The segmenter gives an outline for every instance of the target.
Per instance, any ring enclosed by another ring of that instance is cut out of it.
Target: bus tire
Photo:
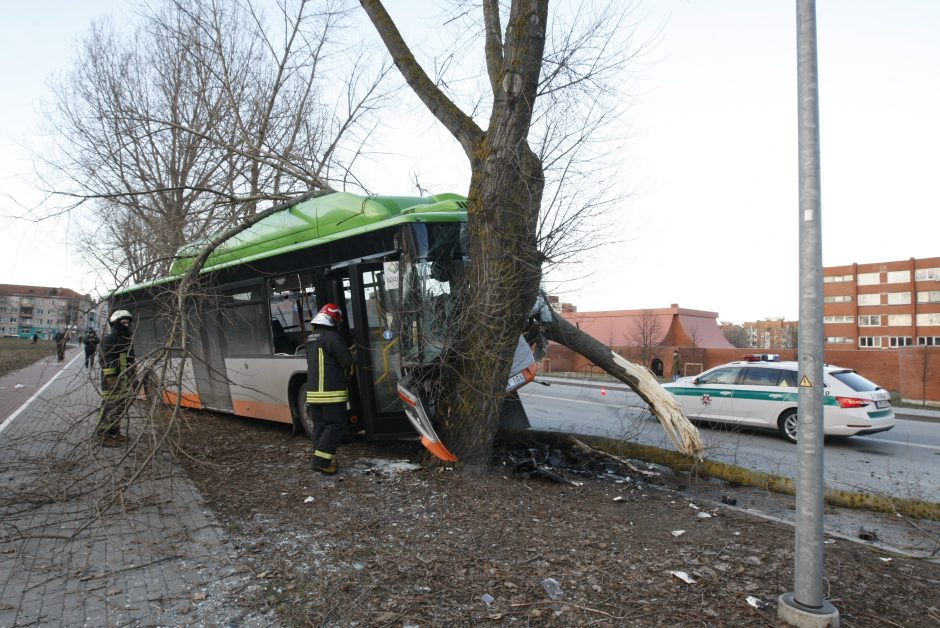
[[[304,430],[312,441],[314,438],[314,425],[313,420],[307,410],[306,403],[307,384],[305,380],[298,388],[295,400],[298,419]]]

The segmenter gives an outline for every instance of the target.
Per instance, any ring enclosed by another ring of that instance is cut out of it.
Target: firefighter
[[[100,341],[101,364],[102,368],[101,393],[102,401],[97,428],[97,436],[101,445],[105,447],[117,447],[127,440],[127,436],[120,433],[121,420],[134,397],[135,392],[132,385],[132,366],[134,362],[131,325],[134,317],[126,310],[117,310],[108,318],[112,330]]]
[[[347,347],[337,328],[342,321],[342,313],[335,304],[326,304],[312,320],[313,330],[306,343],[306,353],[308,368],[307,410],[311,415],[314,426],[314,439],[315,449],[312,465],[314,471],[330,475],[337,472],[336,450],[347,429],[347,402],[349,398],[347,387],[347,374],[351,375],[355,357],[354,351]]]

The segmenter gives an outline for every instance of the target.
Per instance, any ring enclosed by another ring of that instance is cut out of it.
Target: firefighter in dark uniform
[[[315,450],[312,464],[314,471],[330,475],[337,472],[336,451],[347,429],[347,402],[349,398],[347,387],[347,373],[351,374],[356,355],[345,343],[337,328],[343,319],[340,309],[335,304],[326,304],[312,320],[313,330],[306,343],[306,353],[308,369],[307,410],[313,417]]]
[[[128,438],[120,432],[121,421],[134,397],[131,375],[134,362],[131,325],[134,317],[126,310],[118,310],[113,313],[109,319],[111,330],[100,342],[101,363],[102,368],[101,393],[102,401],[97,428],[97,435],[101,445],[107,447],[119,446]]]

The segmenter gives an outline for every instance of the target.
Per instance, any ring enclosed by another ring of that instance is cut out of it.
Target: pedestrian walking
[[[85,338],[85,357],[84,368],[94,368],[95,357],[100,341],[95,330],[89,330],[89,331]]]
[[[33,336],[32,337],[32,344],[37,344],[38,342],[39,336],[37,332],[34,332]]]
[[[343,318],[340,310],[335,304],[326,304],[312,320],[313,330],[306,343],[306,353],[308,369],[308,384],[306,402],[314,427],[314,440],[315,448],[312,466],[314,471],[330,475],[337,472],[336,451],[348,427],[347,406],[349,396],[347,386],[347,376],[351,375],[355,357],[354,352],[347,346],[337,329]]]
[[[673,381],[676,381],[681,376],[681,372],[683,364],[683,362],[678,350],[673,350],[672,373]]]
[[[56,345],[57,355],[57,359],[60,363],[64,361],[66,346],[68,338],[67,330],[60,330],[55,334],[54,339]]]
[[[101,395],[102,401],[96,433],[100,444],[105,447],[115,447],[127,440],[127,436],[120,433],[121,422],[136,393],[132,385],[132,372],[134,361],[132,341],[132,314],[126,310],[117,310],[109,318],[111,330],[100,342],[102,372],[101,387]]]

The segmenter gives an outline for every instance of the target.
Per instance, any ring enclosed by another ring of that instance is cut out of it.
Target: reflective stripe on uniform
[[[340,391],[307,391],[306,396],[306,403],[311,404],[341,403],[348,401],[348,391],[344,390]]]
[[[105,376],[116,375],[118,372],[117,368],[103,368],[103,373]]]
[[[318,450],[314,451],[314,456],[330,460],[334,459],[335,455],[333,454],[329,454],[329,453]]]

